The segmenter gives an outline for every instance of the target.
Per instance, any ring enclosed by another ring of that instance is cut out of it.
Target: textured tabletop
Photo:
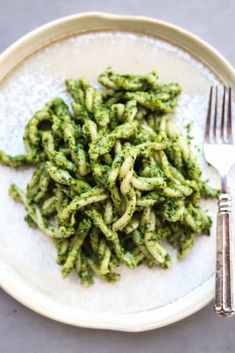
[[[73,353],[77,352],[88,353],[159,353],[197,353],[201,352],[214,353],[230,353],[235,352],[235,317],[228,320],[216,317],[212,309],[212,304],[192,316],[168,327],[144,333],[135,334],[93,330],[76,328],[57,323],[40,316],[18,303],[0,289],[0,353]],[[2,0],[0,14],[0,52],[21,36],[40,25],[59,17],[79,12],[92,11],[105,11],[111,13],[139,15],[149,16],[168,21],[187,29],[207,41],[219,50],[231,63],[235,66],[235,40],[234,36],[235,0],[163,0],[50,0]]]

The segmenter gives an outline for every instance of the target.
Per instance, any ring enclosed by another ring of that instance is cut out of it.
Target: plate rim
[[[166,310],[171,316],[163,315],[161,321],[156,315],[159,309],[151,310],[142,313],[119,315],[113,315],[114,319],[108,319],[96,314],[96,318],[92,322],[88,314],[87,319],[79,318],[75,321],[68,317],[47,310],[29,299],[26,300],[24,295],[8,280],[6,276],[10,276],[11,269],[4,266],[4,262],[0,258],[0,286],[15,299],[27,307],[44,316],[57,321],[75,326],[84,327],[134,332],[144,331],[165,326],[180,320],[190,315],[199,310],[211,301],[213,297],[213,276],[204,283],[204,297],[195,299],[191,306],[187,303],[184,306],[181,301],[189,298],[193,291],[166,306],[173,310],[173,313]],[[218,64],[224,71],[224,78],[229,82],[232,87],[235,87],[235,71],[232,65],[213,47],[205,41],[190,32],[168,22],[143,16],[117,15],[100,12],[84,12],[63,17],[47,23],[31,31],[16,41],[1,53],[0,58],[0,66],[10,58],[18,51],[24,49],[29,42],[58,26],[62,26],[67,24],[72,21],[90,18],[98,18],[102,20],[107,20],[129,22],[135,22],[144,24],[148,23],[156,26],[157,25],[161,27],[174,32],[179,35],[184,36],[186,40],[195,44],[203,51],[211,56],[211,59],[215,58]],[[23,55],[18,62],[20,62],[30,55],[23,50]],[[177,302],[180,308],[172,308]],[[191,52],[187,48],[185,52]],[[45,46],[50,43],[44,43]],[[13,67],[8,70],[9,73]],[[135,314],[135,320],[132,319]],[[0,80],[5,77],[3,75]]]

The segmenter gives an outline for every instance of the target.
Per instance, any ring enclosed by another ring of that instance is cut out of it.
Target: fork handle
[[[227,317],[233,315],[235,311],[234,302],[234,266],[233,249],[232,226],[232,201],[230,193],[221,193],[219,200],[219,209],[217,217],[216,249],[216,274],[215,297],[215,302],[214,307],[216,312],[221,315]]]

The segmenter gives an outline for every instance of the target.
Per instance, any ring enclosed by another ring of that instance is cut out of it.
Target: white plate
[[[181,125],[194,120],[193,131],[197,145],[201,144],[207,101],[208,89],[211,84],[219,84],[218,79],[235,88],[235,74],[231,66],[213,49],[196,37],[172,25],[146,18],[117,16],[96,13],[72,16],[53,22],[30,33],[8,49],[0,56],[0,78],[5,77],[0,84],[0,148],[15,154],[23,150],[22,140],[23,126],[33,112],[38,109],[48,100],[56,95],[68,99],[63,84],[63,78],[83,76],[94,82],[99,72],[109,65],[119,72],[128,72],[139,73],[157,69],[162,81],[177,81],[182,85],[183,91],[176,113],[176,117]],[[7,189],[10,182],[15,181],[24,187],[32,171],[15,171],[1,166],[0,191],[1,195],[0,212],[1,241],[0,254],[0,281],[2,288],[25,305],[46,316],[59,321],[79,326],[112,329],[127,331],[142,331],[166,325],[188,316],[208,303],[213,298],[214,246],[214,236],[198,238],[192,252],[185,261],[177,262],[173,251],[173,265],[170,270],[150,269],[141,267],[134,271],[121,268],[121,280],[116,284],[110,285],[97,280],[94,286],[88,289],[82,288],[75,274],[66,280],[61,280],[60,269],[56,264],[56,252],[50,240],[37,231],[29,229],[23,219],[25,213],[22,206],[12,201],[7,194]],[[203,166],[213,183],[217,183],[215,175],[202,161]],[[215,215],[215,203],[206,204]]]

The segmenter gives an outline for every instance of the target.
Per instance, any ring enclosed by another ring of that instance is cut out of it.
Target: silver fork
[[[216,260],[215,293],[215,300],[214,307],[216,312],[221,315],[227,317],[233,315],[235,311],[234,302],[234,263],[233,250],[232,227],[232,200],[228,185],[227,177],[231,168],[235,163],[235,147],[233,138],[232,123],[232,93],[231,88],[224,87],[221,112],[221,119],[218,118],[218,89],[211,87],[210,92],[205,132],[204,151],[205,158],[209,164],[216,168],[220,175],[221,179],[221,193],[219,198],[217,219],[216,242]]]

